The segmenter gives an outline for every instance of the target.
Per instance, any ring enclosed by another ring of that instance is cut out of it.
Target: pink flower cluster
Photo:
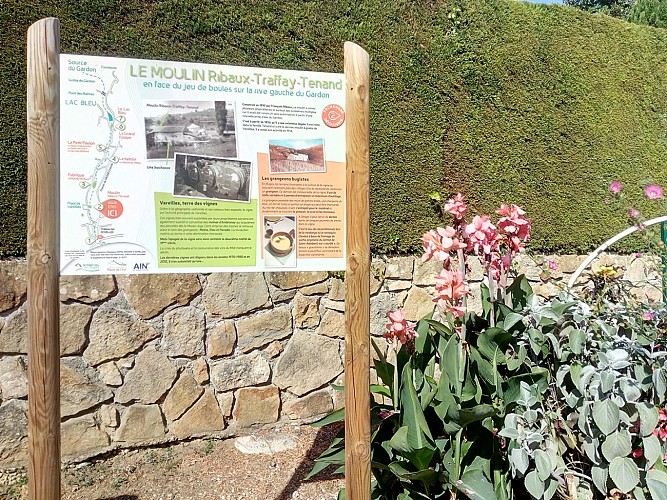
[[[664,408],[660,408],[659,412],[658,423],[656,429],[654,429],[653,433],[660,441],[664,443],[667,439],[667,410]]]
[[[496,229],[496,226],[492,224],[489,217],[485,215],[480,216],[476,215],[473,219],[472,223],[465,226],[464,232],[468,243],[467,249],[478,255],[482,253],[488,255],[498,250],[499,235]]]
[[[421,239],[425,253],[421,260],[425,262],[432,258],[444,262],[448,261],[450,253],[460,249],[465,249],[467,245],[459,239],[457,231],[453,228],[449,226],[443,229],[439,227],[435,230],[431,230],[424,234]]]
[[[432,300],[437,303],[443,310],[451,312],[456,317],[463,317],[465,313],[465,308],[460,305],[460,299],[471,294],[468,284],[465,280],[464,276],[459,272],[453,272],[444,268],[435,278],[435,288],[438,295]]]
[[[418,335],[414,328],[414,325],[407,321],[404,311],[399,310],[387,312],[386,315],[390,322],[386,326],[387,330],[384,334],[385,339],[390,340],[395,351],[398,351],[401,345],[417,337]]]
[[[517,252],[523,251],[523,245],[530,237],[531,222],[524,217],[525,211],[515,205],[502,204],[499,210],[496,211],[497,214],[503,216],[497,223],[499,228],[506,236],[508,240],[508,245],[512,251]]]
[[[525,211],[516,205],[502,204],[496,213],[501,216],[496,226],[487,215],[475,215],[470,223],[466,223],[463,216],[469,211],[461,193],[445,202],[444,209],[454,217],[453,226],[431,230],[424,234],[421,239],[424,249],[423,262],[433,259],[443,262],[443,270],[436,278],[436,287],[437,295],[434,301],[447,312],[451,312],[456,317],[461,317],[466,313],[461,300],[471,293],[462,273],[452,271],[451,255],[461,250],[483,257],[491,279],[499,281],[503,269],[508,269],[511,264],[512,254],[523,251],[525,242],[530,238],[531,221],[525,218]]]
[[[453,215],[455,219],[459,220],[463,219],[464,214],[467,212],[467,206],[465,202],[461,193],[459,193],[453,198],[448,200],[444,207],[445,211],[446,211]]]

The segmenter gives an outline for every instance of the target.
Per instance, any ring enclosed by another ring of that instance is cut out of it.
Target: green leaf
[[[482,357],[478,350],[474,347],[470,347],[470,358],[471,362],[475,365],[479,374],[488,384],[493,385],[495,377],[492,364],[487,360]]]
[[[391,398],[391,393],[389,389],[389,388],[384,385],[375,384],[371,384],[370,387],[370,392],[374,394],[379,394],[389,397],[387,398]]]
[[[496,497],[493,486],[488,478],[478,469],[474,469],[466,468],[460,480],[456,482],[456,488],[467,496],[470,500],[496,500]]]
[[[570,349],[575,355],[579,355],[583,353],[586,343],[587,337],[585,332],[581,330],[577,329],[572,329],[569,333],[569,345]]]
[[[546,481],[550,477],[552,472],[555,468],[552,464],[549,456],[544,450],[538,449],[534,451],[534,456],[537,469],[538,476],[541,481]]]
[[[595,465],[593,465],[591,469],[591,474],[595,487],[601,492],[606,494],[608,492],[607,481],[609,472],[607,467],[603,467]]]
[[[609,469],[609,473],[612,480],[616,486],[621,492],[626,493],[630,492],[639,482],[639,469],[632,459],[625,457],[617,456],[610,462]]]
[[[557,490],[558,486],[558,481],[553,478],[549,478],[546,482],[545,485],[544,499],[549,500],[553,497]]]
[[[334,411],[328,415],[317,421],[309,425],[316,427],[323,427],[332,423],[340,422],[344,421],[345,415],[345,411],[344,407]]]
[[[514,312],[510,312],[510,313],[506,315],[503,321],[503,325],[502,325],[505,330],[510,331],[515,324],[520,323],[523,325],[522,320],[523,322],[523,316],[520,314]]]
[[[495,416],[497,413],[496,409],[491,405],[487,404],[482,404],[469,408],[459,409],[452,405],[447,412],[447,417],[458,424],[459,426],[464,427],[473,422],[479,421],[491,416]]]
[[[648,471],[646,475],[646,483],[653,499],[658,500],[667,499],[667,473],[654,469]]]
[[[510,453],[510,462],[515,470],[519,472],[524,475],[529,465],[529,456],[527,451],[522,447],[520,448],[514,448]]]
[[[657,407],[650,403],[644,402],[640,402],[635,405],[638,411],[640,422],[640,429],[642,436],[647,436],[652,434],[658,423],[659,413]]]
[[[592,413],[593,419],[598,428],[599,428],[606,436],[618,428],[619,422],[619,407],[610,399],[607,399],[595,402],[592,409]]]
[[[415,348],[417,352],[422,353],[426,352],[427,347],[430,347],[431,341],[431,337],[428,333],[429,329],[429,324],[425,319],[431,319],[433,313],[430,313],[421,320],[417,322],[416,329],[417,337],[415,341]]]
[[[607,436],[601,447],[602,454],[610,463],[614,458],[626,457],[631,453],[632,449],[630,434],[626,431],[617,431]]]
[[[413,383],[412,372],[412,362],[408,362],[404,367],[402,375],[402,386],[400,391],[400,395],[402,404],[401,415],[402,425],[408,426],[408,441],[412,449],[419,449],[423,448],[428,444],[427,439],[432,443],[433,439],[428,424],[425,418]]]
[[[641,396],[641,390],[639,386],[636,381],[628,377],[624,377],[619,381],[619,386],[624,398],[628,402],[634,402],[638,400]]]
[[[524,485],[529,493],[533,498],[538,499],[542,498],[545,488],[544,482],[540,479],[536,470],[533,470],[527,474],[524,481]]]
[[[524,308],[528,302],[528,298],[533,294],[533,290],[524,274],[522,274],[514,279],[512,283],[506,289],[507,293],[510,294],[513,306],[516,311]]]
[[[661,446],[659,439],[655,436],[651,434],[651,435],[644,437],[642,441],[644,450],[644,456],[647,460],[647,464],[650,468],[659,458],[660,460],[663,456]]]
[[[602,370],[599,374],[601,383],[600,387],[603,392],[608,392],[612,390],[614,386],[616,380],[616,376],[614,371],[610,370]]]

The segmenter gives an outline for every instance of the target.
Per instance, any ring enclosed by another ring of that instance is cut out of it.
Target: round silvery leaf
[[[618,456],[611,460],[609,467],[609,475],[616,486],[621,492],[626,493],[630,492],[639,482],[639,469],[632,459]]]
[[[625,430],[615,432],[607,436],[602,444],[601,449],[603,455],[610,463],[614,458],[621,457],[626,457],[632,452],[631,439],[629,432]]]
[[[599,429],[606,435],[607,435],[617,429],[619,422],[619,407],[611,399],[605,399],[605,400],[594,403],[592,411],[593,420]]]

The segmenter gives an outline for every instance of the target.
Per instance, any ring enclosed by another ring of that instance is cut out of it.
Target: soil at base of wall
[[[305,427],[283,428],[280,433],[294,439],[297,444],[296,448],[272,454],[243,454],[234,445],[234,439],[218,440],[196,440],[164,447],[121,452],[108,458],[65,467],[62,474],[62,500],[172,500],[207,499],[230,500],[242,499],[263,500],[334,500],[345,481],[341,475],[325,475],[316,481],[303,479],[311,468],[314,460],[329,444],[337,432],[337,428],[316,429]],[[27,498],[28,487],[25,483],[25,475],[13,473],[12,484],[8,485],[0,470],[0,500],[21,500]],[[257,436],[268,435],[277,431],[258,432]]]

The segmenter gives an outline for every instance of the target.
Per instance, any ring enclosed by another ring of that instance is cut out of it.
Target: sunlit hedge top
[[[0,256],[22,255],[25,247],[25,31],[39,17],[59,16],[63,52],[342,72],[342,41],[353,40],[365,47],[372,56],[371,152],[372,174],[372,244],[374,252],[411,251],[419,246],[419,235],[440,222],[428,194],[438,190],[445,196],[463,190],[475,211],[485,212],[505,201],[522,205],[533,220],[532,250],[569,252],[591,249],[621,227],[626,215],[613,213],[603,202],[609,181],[619,179],[630,188],[650,182],[667,184],[667,32],[588,14],[567,7],[537,5],[499,0],[462,0],[458,2],[355,0],[301,1],[241,0],[222,2],[210,0],[45,0],[38,2],[10,0],[0,3],[0,74],[4,97],[0,112]],[[649,210],[644,201],[637,208]]]

